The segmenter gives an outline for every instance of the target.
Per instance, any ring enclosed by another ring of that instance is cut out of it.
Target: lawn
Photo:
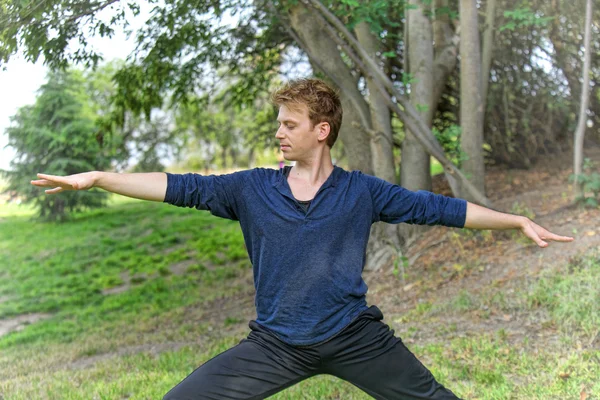
[[[200,364],[239,342],[247,332],[247,310],[251,310],[251,269],[237,223],[216,218],[205,212],[114,197],[109,207],[77,214],[68,223],[40,223],[33,219],[31,208],[12,205],[0,205],[0,321],[30,320],[0,338],[0,399],[157,399]],[[446,331],[439,341],[410,346],[441,381],[461,397],[473,399],[565,399],[600,399],[600,352],[596,346],[600,319],[600,263],[598,254],[587,254],[576,264],[549,271],[505,298],[470,294],[467,287],[457,299],[418,307],[398,318],[438,322]],[[527,341],[516,343],[501,330],[452,337],[452,326],[443,324],[446,309],[467,313],[492,303],[497,307],[515,308],[533,315],[542,312],[549,316],[548,328],[555,331],[560,345],[536,349]],[[365,399],[370,398],[351,385],[330,376],[320,376],[301,383],[277,395],[275,399]]]

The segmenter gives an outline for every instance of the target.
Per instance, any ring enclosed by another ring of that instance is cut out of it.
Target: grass
[[[218,219],[205,212],[115,197],[108,208],[81,213],[65,224],[35,222],[30,209],[17,205],[0,206],[0,320],[37,312],[46,317],[0,338],[0,365],[11,368],[0,368],[0,399],[158,399],[198,365],[234,345],[247,334],[247,319],[241,316],[234,296],[249,294],[250,267],[239,227],[235,222]],[[466,288],[454,298],[417,304],[402,320],[416,320],[406,336],[419,333],[419,322],[436,322],[445,330],[438,340],[410,347],[441,382],[466,399],[562,399],[579,398],[582,388],[592,400],[600,397],[600,352],[594,345],[600,324],[600,262],[597,255],[586,255],[560,270],[549,269],[539,278],[525,282],[510,295],[495,287],[479,292]],[[474,331],[461,338],[456,325],[444,322],[447,313],[470,314],[485,306],[490,310],[544,316],[541,326],[557,337],[557,346],[536,346],[536,336],[515,343],[504,329],[482,332]],[[278,394],[273,399],[366,399],[370,397],[348,383],[326,375],[308,379]],[[222,319],[211,318],[217,308]],[[177,273],[176,266],[186,267]]]
[[[437,159],[431,157],[430,168],[430,172],[431,176],[435,176],[436,175],[444,173],[444,169]]]

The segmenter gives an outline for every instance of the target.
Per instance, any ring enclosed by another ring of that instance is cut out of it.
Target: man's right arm
[[[34,186],[51,188],[44,191],[48,194],[55,194],[67,190],[85,190],[95,187],[114,193],[138,199],[161,202],[164,201],[167,189],[167,175],[161,172],[145,173],[118,173],[94,171],[66,176],[59,176],[43,174],[37,174],[40,179],[30,181]]]

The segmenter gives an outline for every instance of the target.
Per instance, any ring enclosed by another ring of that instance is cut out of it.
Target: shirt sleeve
[[[167,189],[164,202],[181,207],[195,208],[199,210],[209,210],[213,215],[234,220],[239,220],[239,216],[241,200],[240,198],[245,179],[243,178],[249,171],[243,171],[230,174],[203,176],[203,175],[191,173],[185,174],[175,174],[167,173]]]
[[[373,202],[373,222],[381,221],[391,223],[402,223],[426,225],[442,225],[463,228],[466,220],[466,212],[467,204],[466,200],[449,197],[422,190],[414,192],[397,185],[392,184],[382,179],[373,176],[362,174],[363,178],[370,190]]]

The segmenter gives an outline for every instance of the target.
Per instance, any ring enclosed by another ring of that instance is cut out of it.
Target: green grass
[[[444,173],[444,169],[437,159],[431,157],[430,168],[430,172],[431,176],[435,176],[436,175]]]
[[[0,387],[2,399],[157,399],[204,361],[237,344],[247,333],[247,320],[240,317],[233,297],[249,290],[250,267],[239,227],[235,222],[218,219],[205,212],[114,197],[108,208],[77,214],[69,223],[40,223],[33,219],[31,209],[13,205],[0,208],[0,319],[31,313],[43,313],[48,317],[0,338],[0,367]],[[466,288],[454,298],[418,304],[402,320],[438,321],[445,334],[429,344],[410,346],[441,382],[465,399],[577,399],[583,386],[590,399],[600,398],[600,353],[595,340],[600,324],[600,262],[597,255],[588,255],[559,270],[548,269],[541,278],[529,281],[509,294],[495,287],[479,292]],[[457,336],[457,325],[443,322],[447,312],[470,314],[482,306],[503,311],[546,315],[543,325],[557,336],[557,346],[535,346],[536,336],[514,344],[503,329],[489,332],[471,332],[465,337]],[[328,375],[308,379],[278,394],[273,399],[365,399],[370,398],[350,384]],[[186,265],[187,273],[173,273],[175,265]],[[209,317],[216,306],[223,317],[219,320]],[[420,327],[416,323],[405,336],[417,335]],[[103,294],[118,287],[127,289],[113,294]]]

